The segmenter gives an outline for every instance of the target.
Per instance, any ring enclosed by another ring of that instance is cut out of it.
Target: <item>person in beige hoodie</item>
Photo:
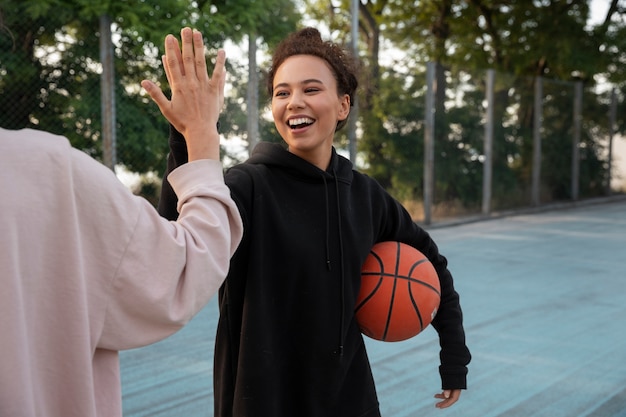
[[[207,75],[202,36],[185,27],[182,32],[182,67],[174,60],[164,65],[181,75],[170,100],[161,94],[154,99],[166,118],[183,133],[193,161],[172,172],[169,177],[178,196],[180,216],[176,222],[167,222],[145,199],[132,195],[110,170],[71,146],[66,138],[33,129],[12,130],[0,129],[0,298],[0,417],[116,417],[122,415],[118,351],[142,346],[161,340],[177,331],[205,306],[221,285],[228,271],[230,259],[240,241],[243,232],[241,219],[224,181],[219,155],[219,136],[216,126],[223,98],[225,55],[220,51],[211,79]],[[190,92],[200,93],[206,98],[199,107],[184,106],[188,123],[180,123],[181,103]],[[166,49],[170,55],[181,54],[177,40],[170,34],[166,39]],[[149,91],[157,86],[145,80],[142,85]]]

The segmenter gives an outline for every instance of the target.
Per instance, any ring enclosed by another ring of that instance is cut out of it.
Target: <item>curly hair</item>
[[[272,61],[267,80],[267,90],[271,98],[273,94],[273,83],[276,72],[280,65],[288,58],[295,55],[310,55],[318,57],[326,61],[332,70],[337,83],[338,95],[349,94],[351,107],[354,102],[354,95],[358,86],[357,74],[358,70],[358,63],[351,54],[336,43],[322,40],[320,32],[316,29],[311,27],[306,27],[291,34],[279,43],[272,56]],[[338,121],[336,130],[340,129],[347,123],[347,119]]]

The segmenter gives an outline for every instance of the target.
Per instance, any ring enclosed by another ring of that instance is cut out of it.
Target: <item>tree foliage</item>
[[[590,0],[359,0],[359,57],[362,64],[359,97],[359,153],[365,170],[401,199],[419,198],[422,192],[425,78],[426,63],[436,62],[436,200],[454,200],[473,208],[480,202],[483,160],[485,70],[496,70],[495,100],[494,189],[498,207],[523,203],[528,194],[532,168],[534,108],[533,87],[538,76],[544,78],[542,191],[548,199],[570,198],[569,180],[572,146],[574,82],[584,83],[582,142],[580,146],[581,195],[601,194],[607,173],[602,139],[610,132],[607,119],[610,91],[599,88],[607,83],[618,88],[619,114],[624,114],[624,87],[626,83],[626,26],[623,2],[610,0],[605,18],[590,26]],[[300,19],[296,0],[165,0],[158,2],[143,0],[0,0],[0,125],[7,128],[35,127],[66,135],[74,145],[97,157],[101,156],[100,66],[98,20],[104,13],[114,20],[115,69],[118,161],[135,172],[162,171],[165,165],[167,124],[154,104],[140,91],[139,83],[144,77],[165,83],[160,58],[164,36],[188,25],[202,30],[211,52],[229,41],[238,45],[250,35],[260,39],[264,52],[296,27]],[[259,88],[262,114],[269,99],[262,88],[247,85],[246,64],[228,60],[231,89],[220,121],[225,138],[246,138],[246,89]],[[303,0],[309,18],[330,30],[332,38],[347,47],[350,43],[350,0]],[[275,141],[279,138],[272,123],[262,118],[259,128],[261,139]],[[626,119],[619,117],[617,129],[626,130]]]
[[[612,0],[603,23],[589,25],[590,2],[586,0],[501,1],[497,0],[360,0],[359,26],[361,51],[360,56],[363,65],[360,151],[364,153],[367,171],[399,196],[406,197],[407,190],[415,190],[413,197],[419,198],[421,167],[409,158],[415,158],[423,147],[423,133],[419,121],[423,120],[425,66],[427,62],[436,62],[436,114],[435,137],[436,196],[438,200],[457,200],[466,206],[478,206],[481,196],[484,125],[485,72],[489,69],[496,70],[494,168],[494,194],[500,198],[496,205],[519,204],[528,197],[531,176],[535,78],[540,76],[546,80],[542,135],[544,142],[542,172],[542,187],[547,199],[570,198],[574,82],[582,81],[585,88],[581,153],[581,190],[586,196],[602,193],[602,179],[606,174],[602,158],[602,134],[606,132],[607,99],[597,95],[598,82],[606,80],[619,88],[624,85],[624,12],[617,0]],[[316,0],[308,4],[318,12],[317,17],[326,21],[332,30],[349,27],[350,0],[334,1]],[[399,179],[408,166],[413,168],[413,182]]]
[[[102,154],[101,140],[99,20],[102,15],[111,16],[113,24],[118,161],[129,170],[142,173],[150,171],[162,172],[165,166],[168,126],[158,109],[140,89],[139,84],[142,79],[152,79],[166,85],[160,58],[164,36],[169,33],[178,34],[182,26],[192,26],[202,31],[210,51],[223,46],[226,40],[239,43],[248,30],[256,30],[265,42],[274,42],[294,28],[297,15],[290,0],[268,0],[249,2],[217,0],[213,1],[165,0],[157,2],[145,0],[104,0],[96,2],[85,0],[0,0],[0,93],[4,98],[0,103],[0,126],[8,128],[36,127],[68,136],[73,145],[98,158]],[[234,113],[229,121],[234,121],[245,109],[231,107]],[[231,66],[229,70],[237,70],[238,66]],[[224,129],[229,129],[229,123],[224,123]],[[233,79],[243,78],[237,73]]]
[[[165,34],[179,30],[186,8],[179,0],[168,0],[155,7],[144,1],[108,1],[94,2],[74,0],[59,0],[55,1],[35,0],[25,1],[3,0],[0,7],[3,23],[1,58],[1,69],[5,74],[0,82],[0,91],[3,96],[19,99],[2,100],[7,109],[0,116],[0,125],[12,128],[31,127],[48,130],[68,137],[73,145],[96,157],[101,156],[100,65],[99,36],[99,16],[103,14],[114,16],[115,60],[118,152],[120,161],[130,169],[141,172],[163,169],[167,145],[163,137],[168,128],[155,108],[140,92],[139,83],[142,78],[157,79],[161,74],[157,50]],[[168,10],[176,10],[178,14],[174,15]]]

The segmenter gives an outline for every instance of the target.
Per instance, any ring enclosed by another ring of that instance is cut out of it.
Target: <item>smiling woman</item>
[[[337,82],[330,68],[322,58],[310,55],[295,55],[284,60],[274,75],[274,85],[272,99],[272,113],[276,127],[283,140],[287,143],[289,151],[323,170],[327,168],[330,161],[334,136],[338,123],[348,118],[350,107],[350,94],[338,92]]]
[[[376,390],[363,338],[355,318],[354,310],[361,283],[361,268],[373,245],[382,241],[400,241],[412,246],[426,255],[436,270],[442,292],[441,306],[431,325],[439,332],[442,351],[440,373],[443,389],[435,395],[437,408],[445,408],[455,404],[466,385],[466,376],[470,355],[465,343],[461,306],[447,263],[426,231],[415,224],[406,209],[371,178],[354,170],[350,161],[338,154],[333,146],[334,133],[347,122],[357,85],[356,68],[353,58],[336,44],[323,41],[317,29],[305,28],[284,40],[274,52],[267,85],[276,129],[287,146],[265,142],[259,143],[248,160],[225,172],[225,180],[244,220],[245,237],[232,259],[228,278],[220,291],[220,316],[216,338],[214,367],[215,416],[325,417],[330,415],[380,417]],[[179,132],[171,129],[168,172],[187,160],[186,148]],[[176,218],[176,199],[166,179],[163,184],[159,211],[168,218]]]

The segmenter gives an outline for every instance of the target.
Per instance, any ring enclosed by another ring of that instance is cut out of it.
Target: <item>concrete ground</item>
[[[626,199],[609,200],[596,204],[565,205],[559,209],[428,229],[449,262],[464,311],[467,342],[473,356],[468,378],[468,387],[457,404],[446,410],[435,410],[433,395],[439,391],[438,362],[438,344],[436,333],[430,328],[409,341],[389,343],[366,340],[384,417],[416,416],[523,417],[626,416]],[[212,417],[212,358],[217,309],[214,299],[189,325],[172,337],[149,347],[123,352],[121,356],[124,415],[128,417],[163,416]]]

